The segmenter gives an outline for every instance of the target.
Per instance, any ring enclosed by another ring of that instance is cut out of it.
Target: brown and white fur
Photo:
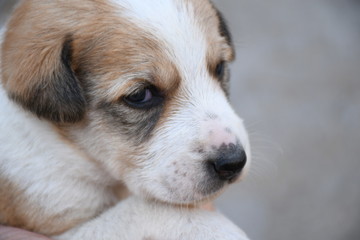
[[[3,32],[1,54],[0,118],[0,224],[24,228],[58,239],[71,240],[91,239],[122,240],[152,239],[161,240],[202,239],[247,240],[242,231],[219,213],[201,210],[198,205],[214,198],[229,184],[239,179],[249,166],[250,148],[246,131],[241,120],[230,107],[227,96],[228,63],[234,59],[234,51],[229,32],[221,15],[208,0],[25,0],[19,4]],[[229,176],[229,172],[216,169],[218,163],[242,155],[247,155],[246,164]]]

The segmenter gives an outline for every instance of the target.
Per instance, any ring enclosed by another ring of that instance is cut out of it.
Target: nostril
[[[246,159],[246,154],[244,150],[241,150],[234,153],[233,152],[229,154],[223,155],[217,160],[213,162],[212,162],[214,170],[220,178],[220,179],[225,180],[230,180],[234,178],[239,175],[239,174],[244,167],[246,163],[247,157]]]

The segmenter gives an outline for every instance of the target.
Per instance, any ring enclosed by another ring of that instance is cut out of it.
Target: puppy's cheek
[[[128,172],[124,180],[130,191],[139,196],[145,197],[149,199],[154,199],[169,203],[180,204],[184,204],[196,202],[210,198],[223,187],[222,183],[212,180],[202,169],[202,165],[196,162],[191,164],[184,162],[170,161],[170,165],[164,165],[163,170],[160,166],[135,169],[134,171]]]
[[[162,196],[166,194],[164,190],[159,184],[159,179],[155,177],[150,177],[148,172],[143,170],[137,169],[132,169],[131,171],[127,171],[124,175],[123,177],[123,181],[131,193],[132,193],[138,196],[144,197],[150,199],[161,199],[161,195]]]
[[[105,102],[98,104],[97,111],[101,112],[100,116],[104,116],[102,120],[109,126],[107,127],[113,131],[116,131],[119,136],[130,141],[136,145],[140,144],[147,140],[150,136],[159,119],[162,112],[162,106],[155,107],[146,111],[132,109],[126,106],[122,103],[103,103]]]

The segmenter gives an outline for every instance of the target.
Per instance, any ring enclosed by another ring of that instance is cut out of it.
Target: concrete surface
[[[273,0],[269,1],[253,0],[218,0],[215,1],[226,17],[233,32],[237,50],[237,60],[232,66],[232,78],[231,99],[236,109],[245,120],[250,131],[253,153],[253,167],[247,179],[241,183],[231,187],[217,202],[219,208],[245,230],[252,240],[360,240],[360,44],[360,2],[355,0]],[[6,4],[14,1],[0,1],[0,22],[5,18]]]

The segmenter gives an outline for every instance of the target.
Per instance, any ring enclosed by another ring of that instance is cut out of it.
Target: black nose
[[[227,180],[231,180],[235,178],[239,175],[241,171],[244,167],[246,163],[247,159],[245,151],[239,146],[236,146],[232,144],[229,145],[220,147],[218,157],[215,161],[211,161],[211,163],[216,173],[219,177],[220,179],[225,181]]]

